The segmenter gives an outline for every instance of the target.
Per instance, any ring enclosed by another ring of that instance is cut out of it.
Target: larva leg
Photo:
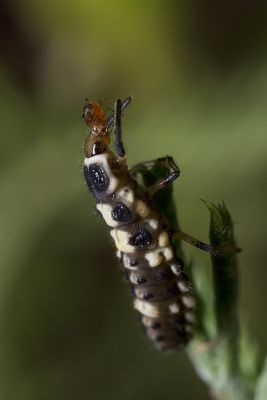
[[[205,243],[185,233],[180,230],[179,230],[174,233],[173,237],[175,240],[175,238],[186,241],[188,243],[202,250],[210,253],[214,255],[215,256],[226,256],[230,254],[234,254],[240,251],[240,249],[231,244],[227,244],[220,246],[214,246],[210,244]]]
[[[158,179],[150,186],[146,188],[147,193],[151,196],[159,190],[165,186],[171,183],[180,176],[180,171],[178,167],[171,156],[167,156],[165,157],[159,158],[155,160],[144,162],[137,164],[131,168],[130,173],[134,178],[139,173],[142,175],[149,171],[152,171],[157,164],[167,170],[167,172],[162,178]]]
[[[115,122],[115,146],[116,152],[119,157],[124,157],[125,155],[125,151],[122,140],[121,121],[122,102],[120,101],[122,100],[118,99],[115,104],[115,112],[114,116]]]
[[[106,121],[105,131],[109,131],[110,127],[111,128],[115,121],[115,112],[116,114],[115,110],[113,113]],[[132,99],[132,97],[130,96],[126,98],[121,102],[121,112],[131,103]],[[117,103],[116,101],[115,108],[116,110],[116,105]]]

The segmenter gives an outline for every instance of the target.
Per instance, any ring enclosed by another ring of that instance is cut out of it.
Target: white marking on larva
[[[109,177],[109,185],[107,193],[110,195],[111,194],[115,192],[119,184],[119,182],[117,178],[115,178],[115,176],[110,174]]]
[[[116,257],[120,259],[121,257],[121,253],[118,249],[116,252]]]
[[[105,197],[110,195],[115,192],[119,184],[119,180],[114,176],[110,167],[108,159],[109,157],[108,153],[104,153],[90,157],[86,157],[84,160],[84,165],[88,167],[91,164],[97,163],[102,165],[109,179],[109,186],[105,194]]]
[[[180,309],[179,305],[176,303],[172,303],[170,304],[169,305],[169,310],[172,314],[176,314],[179,313]]]
[[[145,254],[145,258],[146,258],[150,267],[155,267],[166,261],[170,261],[173,257],[173,251],[171,247],[167,247],[163,248],[160,248],[153,251],[148,252]]]
[[[171,247],[167,247],[162,249],[161,250],[165,258],[165,261],[169,261],[173,258],[174,254],[173,256],[173,249]]]
[[[182,280],[179,280],[178,283],[177,282],[178,287],[182,293],[186,293],[190,291],[190,288],[186,282]]]
[[[148,220],[149,225],[155,230],[158,228],[159,224],[159,222],[155,219],[152,219]]]
[[[158,239],[158,243],[159,247],[165,247],[169,245],[169,237],[166,231],[164,231],[159,235]]]
[[[154,320],[149,317],[145,316],[143,316],[142,319],[142,323],[147,327],[151,327],[154,322]]]
[[[134,266],[130,264],[131,258],[127,256],[126,252],[125,254],[123,254],[122,262],[124,267],[127,269],[129,269],[135,271],[139,269],[139,266],[137,265]]]
[[[136,200],[135,207],[136,212],[141,218],[145,218],[149,215],[150,211],[149,207],[141,200]]]
[[[134,252],[135,248],[132,246],[128,244],[128,242],[131,236],[127,231],[125,231],[118,229],[112,229],[110,232],[110,234],[113,238],[115,242],[117,249],[125,253],[130,253]]]
[[[131,274],[130,273],[128,279],[129,279],[131,283],[136,284],[137,282],[137,281],[136,277]]]
[[[170,267],[173,273],[177,276],[179,276],[181,273],[182,272],[181,267],[176,264],[171,264]]]
[[[187,321],[192,323],[195,322],[195,314],[191,312],[185,312],[185,318]]]
[[[148,251],[145,255],[145,259],[146,258],[150,267],[155,267],[161,264],[164,260],[164,259],[163,255],[159,249],[157,249],[157,250],[149,252]]]
[[[119,225],[117,221],[113,220],[111,213],[112,213],[112,206],[108,204],[103,203],[99,202],[101,203],[97,203],[96,207],[101,213],[107,225],[111,227],[115,227]]]
[[[195,301],[193,297],[189,295],[185,295],[183,296],[182,297],[182,301],[185,306],[190,309],[190,308],[194,308],[195,306]]]
[[[90,164],[99,163],[104,165],[109,171],[110,169],[110,168],[108,160],[109,156],[108,153],[104,153],[89,157],[85,157],[84,161],[84,165],[89,166]]]
[[[122,261],[125,268],[129,268],[131,267],[130,265],[130,261],[129,257],[126,256],[128,255],[123,255]]]
[[[150,303],[142,300],[140,299],[135,299],[134,302],[134,308],[142,314],[152,318],[158,318],[160,313],[159,314],[159,310],[157,306]]]
[[[130,186],[125,186],[127,187],[124,187],[118,191],[117,196],[122,199],[125,200],[128,205],[132,205],[134,201],[134,193]]]
[[[89,166],[91,162],[89,161],[94,157],[85,157],[84,161],[84,165],[88,167]]]

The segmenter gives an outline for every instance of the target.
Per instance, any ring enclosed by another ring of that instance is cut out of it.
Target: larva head
[[[82,116],[85,122],[90,128],[85,144],[84,149],[86,157],[90,157],[99,154],[104,153],[107,149],[110,142],[110,133],[106,130],[105,117],[104,110],[98,103],[89,101],[86,98],[86,102],[84,106]]]

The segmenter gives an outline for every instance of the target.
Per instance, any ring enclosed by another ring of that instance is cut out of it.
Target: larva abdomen
[[[181,261],[175,263],[175,258],[169,263],[164,263],[154,268],[142,267],[139,254],[139,261],[134,270],[127,268],[124,263],[128,256],[125,253],[121,258],[122,262],[128,273],[128,278],[132,286],[132,292],[135,298],[134,303],[134,307],[141,315],[140,319],[146,334],[152,341],[157,349],[164,350],[169,350],[178,348],[187,343],[190,339],[192,335],[194,319],[194,309],[195,305],[191,286],[186,276],[182,271]],[[127,261],[126,265],[130,265]]]

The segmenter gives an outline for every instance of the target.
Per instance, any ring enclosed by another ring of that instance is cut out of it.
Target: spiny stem
[[[248,337],[246,328],[240,322],[238,306],[239,290],[239,280],[237,255],[232,218],[224,203],[216,205],[205,201],[210,213],[210,241],[213,246],[229,249],[221,257],[211,255],[213,278],[213,285],[214,313],[209,314],[203,310],[197,315],[201,320],[210,315],[214,329],[213,335],[206,331],[208,341],[203,343],[203,334],[196,329],[195,337],[188,349],[188,353],[199,375],[208,385],[216,399],[227,400],[250,400],[254,399],[257,381],[262,365],[262,361],[257,348],[251,338]],[[250,369],[249,374],[244,361],[248,357],[250,361]],[[205,304],[204,308],[212,307],[212,302]],[[244,347],[244,339],[246,335],[246,344]],[[202,297],[201,291],[198,297]]]

